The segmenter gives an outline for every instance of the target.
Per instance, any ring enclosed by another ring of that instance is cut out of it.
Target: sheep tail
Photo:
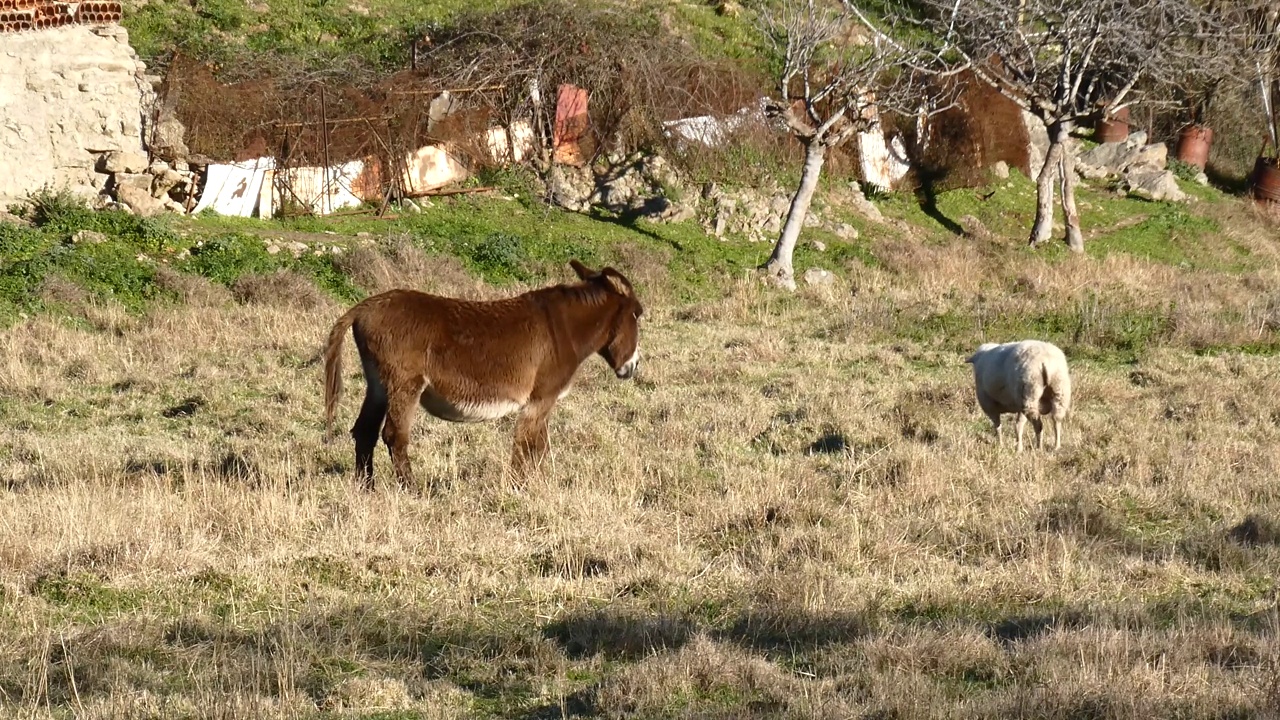
[[[1070,387],[1065,385],[1065,379],[1060,372],[1056,372],[1051,375],[1049,363],[1041,363],[1041,376],[1044,383],[1044,390],[1040,404],[1041,414],[1065,418],[1069,410],[1069,397]]]

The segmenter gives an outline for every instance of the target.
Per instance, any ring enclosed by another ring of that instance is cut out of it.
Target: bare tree
[[[794,289],[793,252],[816,190],[827,154],[856,134],[875,127],[879,111],[938,111],[936,97],[925,91],[925,82],[934,70],[924,64],[922,56],[880,32],[867,33],[850,6],[813,0],[785,0],[761,14],[763,28],[782,62],[775,90],[778,96],[767,100],[766,114],[781,121],[804,146],[805,156],[800,178],[772,256],[760,269],[783,287]]]
[[[1052,233],[1055,176],[1059,181],[1066,229],[1066,244],[1077,253],[1085,248],[1075,201],[1074,155],[1068,138],[1079,121],[1100,113],[1110,115],[1195,70],[1203,49],[1197,42],[1215,22],[1197,0],[993,0],[918,0],[924,30],[943,46],[941,52],[954,52],[969,65],[977,77],[1041,120],[1047,128],[1050,144],[1037,184],[1037,213],[1030,237],[1032,247],[1048,241]]]
[[[1254,76],[1258,85],[1264,113],[1266,117],[1268,136],[1274,152],[1280,155],[1280,115],[1276,112],[1275,99],[1280,83],[1280,6],[1269,0],[1255,0],[1237,7],[1232,16],[1240,22],[1236,27],[1248,73]]]

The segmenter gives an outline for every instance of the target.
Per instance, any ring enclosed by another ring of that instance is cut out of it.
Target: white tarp
[[[258,204],[266,173],[274,167],[274,158],[264,157],[230,164],[213,164],[208,166],[206,180],[198,203],[191,213],[198,213],[209,207],[220,215],[252,217]]]
[[[749,121],[763,121],[763,101],[755,108],[743,107],[730,116],[720,117],[709,115],[692,117],[663,122],[664,131],[668,137],[675,135],[682,140],[696,142],[709,147],[717,147],[727,140],[728,135]]]

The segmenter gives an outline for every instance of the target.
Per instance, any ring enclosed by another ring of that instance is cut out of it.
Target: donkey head
[[[644,311],[630,282],[619,272],[611,267],[606,267],[599,271],[590,270],[575,259],[570,261],[570,265],[583,281],[596,284],[609,293],[614,311],[609,320],[607,340],[599,353],[621,379],[631,379],[638,369],[640,355],[639,346],[639,321]]]

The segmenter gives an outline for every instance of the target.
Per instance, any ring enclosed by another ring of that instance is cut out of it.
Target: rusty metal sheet
[[[588,103],[588,91],[567,83],[559,86],[553,130],[553,160],[559,163],[573,165],[581,165],[584,161],[578,144],[589,128]]]

